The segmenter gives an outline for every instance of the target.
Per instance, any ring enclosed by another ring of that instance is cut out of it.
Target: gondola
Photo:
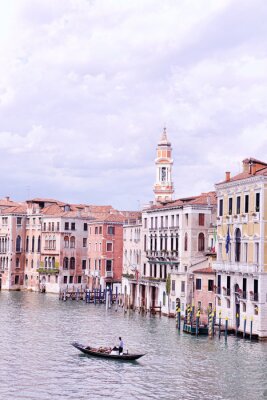
[[[72,345],[83,353],[94,357],[98,357],[102,358],[113,359],[124,361],[131,361],[136,360],[145,355],[146,354],[133,354],[127,353],[119,354],[116,350],[109,348],[105,347],[95,348],[89,346],[85,346],[76,342],[73,342]]]

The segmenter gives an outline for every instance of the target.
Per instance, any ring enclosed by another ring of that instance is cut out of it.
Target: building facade
[[[248,334],[252,320],[253,333],[261,338],[267,338],[267,163],[250,158],[243,161],[243,171],[232,178],[228,171],[224,181],[216,185],[216,189],[218,201],[217,231],[218,247],[218,255],[217,260],[213,265],[217,275],[216,302],[217,310],[222,313],[222,318],[228,318],[229,326],[242,332],[245,326]]]

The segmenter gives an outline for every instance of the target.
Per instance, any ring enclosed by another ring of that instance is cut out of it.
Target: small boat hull
[[[131,361],[136,360],[140,358],[146,354],[120,354],[122,355],[116,354],[111,354],[107,352],[102,352],[97,349],[89,347],[90,346],[85,346],[76,342],[75,341],[72,345],[83,353],[94,357],[104,358],[109,359],[113,359],[123,361]]]

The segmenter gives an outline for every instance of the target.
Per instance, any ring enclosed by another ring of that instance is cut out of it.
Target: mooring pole
[[[221,336],[221,311],[219,311],[219,340]]]
[[[244,316],[244,325],[243,334],[243,338],[245,338],[246,334],[246,316]]]
[[[227,341],[228,327],[228,317],[226,317],[225,320],[225,341]]]
[[[250,342],[252,340],[252,336],[253,322],[253,316],[251,316],[250,327]]]
[[[198,336],[199,332],[200,316],[200,310],[199,306],[197,311],[196,318],[196,336]]]

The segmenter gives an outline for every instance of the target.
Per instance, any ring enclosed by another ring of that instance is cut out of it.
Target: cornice
[[[267,182],[267,177],[262,175],[256,175],[258,176],[254,176],[247,178],[243,179],[234,181],[226,182],[215,184],[215,188],[217,192],[218,191],[223,189],[227,189],[243,185],[247,185],[255,183],[260,182],[262,183]]]

